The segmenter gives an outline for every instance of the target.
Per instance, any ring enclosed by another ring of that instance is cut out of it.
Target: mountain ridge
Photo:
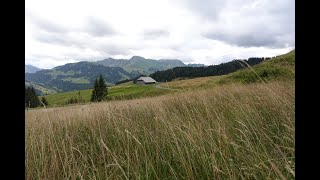
[[[35,66],[31,65],[27,65],[29,64],[25,65],[25,73],[34,73],[38,71],[42,70],[42,68],[39,68]]]
[[[170,69],[175,67],[194,66],[191,64],[184,64],[181,60],[177,59],[157,59],[159,60],[152,59],[148,59],[141,56],[133,56],[129,59],[115,59],[110,57],[106,59],[102,60],[96,61],[93,63],[101,64],[108,67],[121,67],[127,71],[130,72],[138,72],[142,74],[150,74],[159,71]],[[203,64],[196,64],[196,66],[206,66]]]

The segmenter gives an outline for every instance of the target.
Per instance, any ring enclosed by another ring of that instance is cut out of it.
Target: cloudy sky
[[[156,59],[179,59],[186,63],[200,63],[208,65],[226,62],[236,58],[241,58],[273,56],[288,52],[295,48],[295,0],[159,0],[25,0],[25,63],[42,68],[52,68],[56,66],[79,61],[91,61],[102,60],[109,57],[120,59],[124,58],[128,59],[135,55]]]

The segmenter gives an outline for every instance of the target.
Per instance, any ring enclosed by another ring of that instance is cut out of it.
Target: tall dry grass
[[[225,85],[211,89],[201,90],[136,100],[100,103],[89,105],[26,111],[26,147],[25,151],[26,179],[293,179],[295,175],[295,122],[294,83],[274,82],[270,83],[243,85],[237,84]]]

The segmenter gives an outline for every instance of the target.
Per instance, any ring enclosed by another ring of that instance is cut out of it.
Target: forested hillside
[[[190,77],[188,78],[197,77],[214,76],[227,74],[238,70],[248,66],[248,65],[253,66],[262,62],[265,58],[250,58],[247,60],[234,60],[230,62],[224,63],[217,65],[213,65],[205,67],[177,67],[163,71],[158,71],[150,75],[153,78],[157,81],[160,82],[170,81],[176,78],[181,77]],[[271,58],[266,58],[266,59],[270,59]]]

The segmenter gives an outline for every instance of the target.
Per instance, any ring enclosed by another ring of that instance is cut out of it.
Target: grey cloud
[[[49,21],[49,20],[42,19],[41,16],[35,14],[26,9],[26,17],[28,17],[34,25],[38,27],[39,29],[47,32],[60,33],[64,33],[68,31],[68,29],[67,28],[57,24]]]
[[[55,44],[66,45],[70,45],[70,40],[64,36],[60,34],[54,33],[47,33],[39,31],[40,32],[34,33],[33,32],[33,36],[37,41],[45,43]]]
[[[67,28],[65,28],[63,27],[48,21],[45,21],[38,19],[36,20],[35,21],[36,25],[41,29],[46,31],[48,32],[63,33],[68,31]]]
[[[118,55],[126,55],[130,54],[130,48],[124,45],[122,46],[114,44],[103,44],[96,48],[100,51],[103,52],[104,52],[109,55],[113,55],[111,56]]]
[[[73,47],[83,49],[87,48],[90,46],[86,40],[79,38],[74,38],[68,35],[69,34],[57,33],[51,33],[39,31],[40,32],[33,33],[33,35],[34,39],[40,42],[48,44],[54,44],[63,46],[68,47]]]
[[[35,14],[26,9],[26,15],[31,21],[39,30],[45,31],[49,33],[62,33],[60,34],[71,32],[85,32],[92,36],[102,37],[100,36],[102,36],[115,34],[115,30],[108,24],[99,19],[93,17],[89,17],[86,19],[86,23],[84,28],[69,28],[41,18],[41,16]]]
[[[191,17],[195,16],[199,23],[195,23],[194,29],[187,29],[186,34],[182,34],[184,40],[165,42],[165,38],[171,35],[167,28],[162,30],[160,26],[150,27],[151,29],[143,31],[138,37],[139,41],[134,41],[135,38],[128,38],[128,41],[124,41],[126,37],[116,31],[117,30],[102,19],[106,17],[89,17],[84,20],[84,26],[76,28],[61,25],[59,21],[49,21],[39,14],[33,14],[26,9],[26,17],[27,23],[32,23],[30,30],[33,39],[46,44],[52,44],[59,45],[57,51],[47,51],[56,53],[51,56],[35,56],[31,57],[30,61],[50,61],[54,65],[54,61],[61,62],[65,62],[69,59],[73,59],[79,61],[87,60],[89,61],[117,55],[131,55],[132,51],[147,52],[150,48],[150,53],[158,53],[151,48],[164,49],[185,62],[199,62],[208,58],[200,56],[200,60],[196,58],[197,53],[191,53],[194,51],[216,47],[219,49],[219,43],[207,40],[210,39],[221,41],[239,47],[231,47],[237,49],[240,47],[254,47],[281,48],[295,45],[295,41],[294,0],[288,0],[273,1],[259,0],[178,0],[180,4],[176,7],[188,9],[187,15]],[[221,61],[233,59],[228,56],[222,56]],[[179,21],[173,29],[179,28]],[[186,57],[190,57],[190,52],[193,58],[186,59]],[[219,54],[219,52],[212,52],[212,54]],[[182,21],[182,29],[185,22]],[[169,2],[177,4],[177,1],[171,2]],[[37,49],[32,50],[37,53]]]
[[[104,22],[103,21],[96,18],[91,17],[87,18],[86,31],[87,32],[93,36],[98,36],[98,37],[102,36],[111,35],[115,34],[115,30],[108,24]]]
[[[253,47],[270,46],[274,46],[278,45],[277,38],[275,37],[270,36],[267,34],[262,34],[264,35],[258,34],[260,35],[254,34],[249,34],[235,35],[222,32],[221,33],[211,34],[207,34],[204,36],[210,39],[217,40],[225,42],[229,44],[235,45],[243,47],[250,47],[255,46]]]
[[[107,49],[106,52],[111,55],[126,55],[130,54],[130,53],[129,49],[116,47],[114,48],[115,47],[111,47]]]
[[[214,40],[222,41],[228,44],[235,45],[241,47],[260,47],[279,48],[283,48],[287,46],[293,46],[295,45],[294,38],[294,34],[281,34],[279,35],[265,32],[255,33],[249,33],[241,34],[239,35],[226,32],[220,32],[218,33],[210,33],[203,35],[207,38]]]
[[[226,43],[242,47],[258,47],[283,48],[287,46],[294,46],[295,42],[294,38],[295,34],[294,9],[294,2],[290,0],[283,0],[279,2],[261,1],[253,1],[251,3],[247,3],[246,6],[240,6],[238,11],[236,11],[234,15],[232,10],[238,10],[234,7],[225,11],[225,16],[220,18],[215,21],[212,21],[213,27],[202,35],[205,37],[211,39],[222,41]],[[257,2],[258,5],[254,6],[254,2]]]
[[[221,11],[225,7],[226,3],[226,1],[224,0],[180,0],[180,3],[188,9],[195,12],[205,18],[215,19],[218,18],[219,15]]]
[[[170,32],[169,34],[169,31],[165,30],[161,30],[159,29],[157,30],[150,30],[144,31],[143,36],[146,38],[152,38],[165,37],[169,36]]]
[[[91,49],[95,51],[99,51],[101,54],[116,55],[125,55],[129,54],[129,47],[122,45],[123,46],[116,44],[105,44],[107,43],[91,40],[93,41],[86,41],[86,38],[76,38],[72,37],[67,34],[52,33],[44,32],[40,32],[42,31],[35,33],[34,32],[33,37],[38,41],[44,43],[51,44],[55,44],[67,47],[73,47],[79,49],[85,50],[86,49]],[[83,60],[83,56],[76,54],[67,54],[65,55],[69,57],[75,59]],[[93,60],[91,59],[85,59],[88,60]],[[40,58],[42,57],[37,57]]]

